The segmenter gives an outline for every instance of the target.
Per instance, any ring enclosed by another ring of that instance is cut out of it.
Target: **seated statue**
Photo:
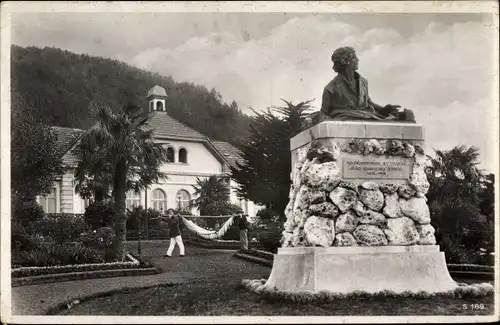
[[[365,79],[357,72],[359,59],[358,61],[355,51],[352,47],[341,47],[334,51],[331,58],[333,62],[333,69],[338,75],[326,85],[323,93],[321,110],[308,116],[305,127],[309,127],[325,120],[338,120],[342,121],[355,120],[384,121],[394,121],[415,123],[415,118],[413,112],[408,109],[400,110],[401,106],[397,105],[389,105],[382,106],[373,102],[369,96],[367,79]]]

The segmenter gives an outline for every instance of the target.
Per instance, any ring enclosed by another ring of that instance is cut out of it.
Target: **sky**
[[[371,99],[380,104],[398,104],[415,112],[417,122],[424,125],[427,147],[445,150],[460,144],[479,147],[481,156],[481,167],[491,171],[495,170],[496,141],[495,132],[498,122],[495,118],[498,107],[494,100],[495,65],[493,16],[485,14],[401,14],[359,13],[355,14],[275,13],[18,13],[12,15],[11,43],[22,46],[53,46],[76,52],[118,59],[137,67],[172,76],[176,81],[189,81],[218,89],[226,102],[236,101],[243,112],[250,114],[250,107],[258,111],[282,103],[280,98],[297,102],[314,99],[313,106],[319,110],[323,88],[335,75],[330,58],[332,51],[341,46],[353,46],[360,60],[358,72],[368,80]]]

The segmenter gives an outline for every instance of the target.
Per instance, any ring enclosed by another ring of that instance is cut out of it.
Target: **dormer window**
[[[182,163],[187,163],[187,150],[185,148],[181,148],[179,151],[179,162]]]
[[[167,150],[167,158],[169,163],[174,163],[175,161],[175,152],[174,148],[170,147],[168,147]]]

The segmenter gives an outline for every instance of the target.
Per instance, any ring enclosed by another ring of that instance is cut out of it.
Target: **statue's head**
[[[356,55],[355,50],[351,47],[342,47],[335,50],[332,55],[331,59],[334,65],[333,66],[334,71],[337,72],[345,71],[347,69],[357,70],[359,61]]]

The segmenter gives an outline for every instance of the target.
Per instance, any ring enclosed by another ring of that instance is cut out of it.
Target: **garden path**
[[[174,252],[174,256],[170,258],[163,257],[168,247],[168,241],[164,240],[142,242],[141,256],[151,259],[153,263],[163,269],[162,273],[155,275],[105,278],[59,282],[44,284],[21,286],[12,288],[12,315],[43,315],[50,309],[62,303],[86,296],[127,288],[138,288],[160,284],[196,282],[200,281],[215,282],[232,280],[239,281],[245,278],[257,278],[268,277],[271,269],[232,257],[234,250],[218,250],[201,248],[186,245],[186,257],[178,257],[178,247]],[[137,242],[128,242],[129,250],[133,253],[137,253]]]

